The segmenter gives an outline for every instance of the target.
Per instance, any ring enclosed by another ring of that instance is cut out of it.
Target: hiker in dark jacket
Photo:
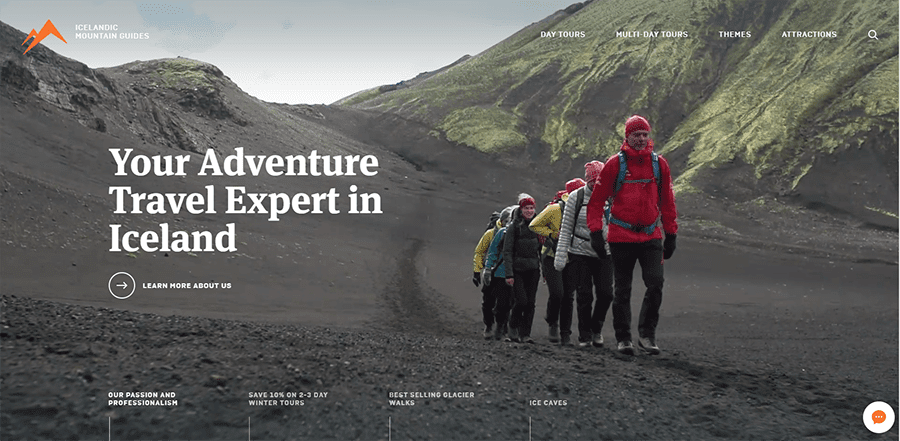
[[[656,343],[656,334],[664,280],[663,261],[671,257],[676,247],[677,215],[670,169],[666,160],[653,153],[653,143],[650,137],[650,125],[642,116],[634,115],[627,120],[625,126],[625,138],[619,153],[609,158],[601,173],[600,183],[594,188],[588,207],[588,226],[591,231],[592,246],[596,249],[602,245],[602,231],[605,221],[604,206],[609,198],[610,204],[607,238],[614,267],[615,293],[613,304],[613,323],[619,352],[633,355],[634,350],[631,338],[631,289],[633,268],[638,261],[641,266],[642,276],[646,289],[639,317],[639,348],[651,354],[658,354],[660,350]]]
[[[540,280],[540,250],[541,246],[537,234],[530,230],[528,226],[535,213],[535,200],[530,196],[524,193],[519,195],[518,207],[513,213],[504,238],[503,257],[507,284],[513,287],[513,305],[509,323],[509,335],[506,341],[535,343],[530,336],[534,314],[537,288]]]

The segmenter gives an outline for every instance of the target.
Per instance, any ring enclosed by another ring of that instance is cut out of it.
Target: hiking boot
[[[491,325],[486,325],[483,334],[484,339],[486,340],[490,340],[493,336],[494,335],[493,330],[493,326]]]
[[[532,337],[528,336],[522,339],[523,342],[526,343],[531,344],[535,344],[535,340]]]
[[[638,343],[638,347],[649,354],[656,355],[660,353],[660,349],[655,343],[655,338],[649,337],[640,337]]]
[[[604,346],[604,342],[603,337],[600,333],[595,333],[597,334],[593,334],[592,343],[593,346],[598,348],[602,348]]]
[[[503,331],[505,327],[498,324],[495,328],[493,334],[493,339],[498,341],[502,339],[503,339],[504,332]]]
[[[518,329],[514,328],[510,328],[507,336],[504,341],[507,342],[521,342],[521,341],[518,334]]]
[[[617,351],[622,354],[629,355],[634,355],[634,349],[633,345],[631,341],[619,341],[617,344]]]
[[[560,341],[559,338],[559,329],[557,325],[552,323],[549,327],[549,340],[551,343],[555,343]]]
[[[564,346],[568,347],[572,346],[572,343],[569,335],[562,335],[560,341],[560,346]]]
[[[592,343],[590,339],[585,339],[579,338],[579,340],[577,346],[580,348],[590,348]]]

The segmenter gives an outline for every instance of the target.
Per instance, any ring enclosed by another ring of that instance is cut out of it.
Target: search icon
[[[878,40],[877,33],[875,30],[869,30],[868,32],[868,36],[870,39],[874,39]]]

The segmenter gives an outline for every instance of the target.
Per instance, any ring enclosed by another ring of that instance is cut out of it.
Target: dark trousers
[[[550,256],[544,256],[542,260],[542,273],[547,285],[549,294],[546,311],[544,319],[550,326],[558,325],[560,321],[560,309],[564,291],[564,286],[562,272],[557,271],[554,267],[554,257]]]
[[[593,334],[601,332],[607,313],[614,299],[613,290],[613,267],[612,260],[607,256],[602,258],[573,254],[568,255],[568,263],[564,271],[570,280],[568,285],[573,287],[576,292],[576,299],[578,318],[579,341],[590,341]],[[596,302],[593,294],[596,293]]]
[[[518,330],[520,338],[530,337],[532,325],[534,315],[537,289],[540,279],[540,269],[534,270],[522,270],[516,271],[514,275],[513,298],[513,305],[509,323],[510,328]]]
[[[664,281],[662,240],[657,239],[646,242],[636,243],[609,243],[614,268],[615,280],[615,298],[613,302],[613,311],[614,327],[617,341],[631,341],[631,288],[633,271],[636,262],[640,263],[643,281],[646,289],[639,317],[638,329],[640,337],[646,337],[655,338],[656,329],[659,319],[659,311],[662,300],[662,290]]]
[[[509,316],[511,299],[511,293],[512,289],[503,278],[493,278],[488,286],[482,289],[483,297],[482,308],[484,325],[490,326],[495,323],[501,327],[507,324]]]
[[[563,282],[563,292],[559,310],[559,317],[560,337],[566,337],[572,334],[571,328],[573,317],[573,304],[577,282],[574,272],[575,268],[567,264],[561,273]]]

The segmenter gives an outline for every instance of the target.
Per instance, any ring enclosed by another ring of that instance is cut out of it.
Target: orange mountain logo
[[[51,34],[55,36],[67,44],[66,40],[62,36],[54,25],[49,18],[38,33],[33,28],[22,44],[23,46],[30,39],[34,37],[32,42],[23,54],[23,56],[46,37]]]

